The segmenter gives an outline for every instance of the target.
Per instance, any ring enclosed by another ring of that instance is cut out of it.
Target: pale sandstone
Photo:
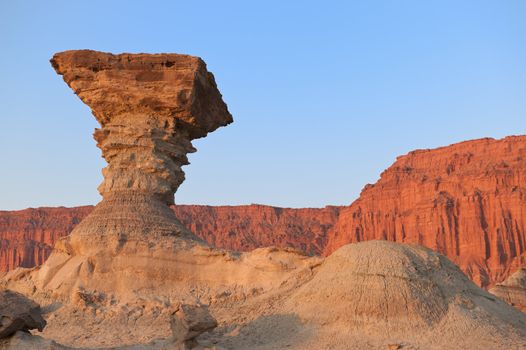
[[[175,235],[191,238],[195,237],[178,222],[168,205],[173,203],[174,193],[184,179],[183,165],[188,164],[187,153],[194,152],[191,141],[233,121],[217,87],[213,75],[206,70],[206,65],[200,58],[175,54],[125,54],[117,55],[87,50],[61,52],[54,55],[51,62],[57,73],[62,75],[64,80],[91,109],[101,128],[96,130],[94,136],[108,165],[103,171],[104,181],[98,189],[104,199],[74,230],[68,241],[68,249],[72,249],[77,254],[88,254],[99,249],[104,243],[106,236],[116,235],[118,243],[111,249],[120,249],[120,245],[133,237],[153,239],[158,236]]]

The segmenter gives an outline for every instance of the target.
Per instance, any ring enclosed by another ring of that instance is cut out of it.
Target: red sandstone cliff
[[[177,217],[186,227],[212,245],[232,250],[249,251],[262,246],[294,247],[310,254],[320,254],[326,244],[328,232],[336,221],[340,211],[339,207],[329,206],[322,208],[308,208],[300,209],[282,208],[260,205],[226,206],[211,207],[213,206],[182,205],[173,207]]]
[[[70,208],[61,207],[57,208],[41,208],[35,209],[31,208],[18,211],[0,211],[0,271],[7,271],[18,266],[27,267],[35,266],[43,263],[50,253],[53,245],[58,238],[67,235],[92,209],[91,205],[82,207]]]
[[[261,246],[295,247],[310,253],[329,254],[345,243],[374,239],[379,239],[422,244],[445,254],[462,268],[476,283],[485,286],[492,285],[503,280],[519,267],[526,267],[526,135],[499,140],[485,139],[464,142],[432,150],[418,150],[401,157],[383,173],[376,185],[366,185],[357,201],[347,208],[329,207],[318,209],[290,209],[256,205],[216,207],[184,205],[173,207],[176,215],[186,227],[211,244],[229,249],[246,251]],[[56,239],[69,233],[75,225],[91,211],[92,207],[46,208],[17,211],[0,211],[0,272],[19,266],[32,266],[43,263]]]
[[[381,174],[381,178],[376,184],[365,186],[358,200],[341,212],[337,223],[329,234],[329,241],[323,253],[329,254],[340,246],[352,242],[375,239],[385,239],[399,242],[418,243],[445,254],[456,263],[478,284],[486,286],[502,280],[520,266],[526,266],[526,136],[515,136],[499,140],[485,139],[464,142],[431,150],[418,150],[397,158],[396,162]]]
[[[263,246],[295,247],[311,254],[320,254],[326,244],[327,234],[336,221],[339,211],[338,207],[295,209],[274,207],[259,205],[233,206],[218,206],[181,205],[172,207],[176,215],[184,225],[210,244],[233,250],[248,251]],[[56,240],[70,233],[75,226],[79,222],[93,210],[92,205],[74,208],[49,208],[27,209],[19,211],[0,211],[0,271],[8,271],[18,266],[31,267],[42,263],[48,256]]]

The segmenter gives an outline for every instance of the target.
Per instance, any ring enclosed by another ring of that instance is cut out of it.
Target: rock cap
[[[117,116],[142,114],[151,115],[176,123],[186,129],[192,139],[203,137],[220,127],[231,123],[233,119],[216,85],[213,74],[207,71],[206,64],[201,58],[187,55],[168,53],[155,54],[131,53],[114,54],[89,50],[71,50],[55,54],[51,60],[53,67],[80,99],[89,106],[99,123],[103,126]]]

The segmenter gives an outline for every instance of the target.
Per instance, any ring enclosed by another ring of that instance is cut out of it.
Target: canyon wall
[[[418,150],[398,158],[394,164],[382,173],[379,181],[373,185],[366,185],[358,199],[348,207],[335,207],[299,209],[278,208],[260,205],[230,206],[217,206],[179,205],[172,208],[183,225],[210,244],[233,250],[248,251],[260,246],[296,247],[310,254],[328,254],[346,243],[375,239],[384,239],[400,242],[422,244],[446,255],[461,267],[463,271],[479,285],[490,286],[502,281],[519,267],[526,267],[526,136],[515,136],[499,140],[485,139],[469,141],[431,150]],[[45,208],[16,211],[0,211],[0,272],[19,266],[29,267],[44,262],[57,238],[68,234],[93,208],[88,206],[75,208]]]
[[[340,208],[336,207],[296,209],[271,207],[262,205],[226,206],[179,205],[171,207],[183,225],[210,244],[233,250],[248,251],[263,246],[294,247],[311,254],[320,254],[326,244],[328,232],[337,220]],[[94,209],[93,205],[73,208],[49,208],[27,209],[19,211],[0,211],[0,271],[8,271],[18,266],[29,267],[42,264],[49,255],[56,240],[70,233],[76,225]]]
[[[173,207],[176,215],[183,225],[210,244],[230,250],[249,251],[262,246],[293,247],[301,250],[309,254],[321,254],[327,242],[328,233],[338,218],[340,207],[330,206],[323,208],[304,208],[300,209],[282,208],[260,205],[226,206],[215,206],[179,205]]]
[[[418,150],[397,158],[396,162],[381,174],[380,180],[375,185],[366,185],[357,200],[349,207],[343,209],[337,222],[329,234],[329,239],[323,254],[329,254],[340,246],[353,242],[375,239],[383,239],[400,242],[421,244],[446,255],[479,285],[486,286],[501,281],[520,266],[526,266],[526,136],[511,136],[500,140],[484,139],[463,142],[431,150]]]
[[[0,211],[0,271],[8,271],[18,266],[27,267],[31,267],[42,264],[50,254],[53,246],[57,239],[70,233],[77,224],[92,211],[93,206],[82,206],[84,207],[68,208],[63,207],[53,208],[41,208],[35,209],[31,208],[18,211]]]

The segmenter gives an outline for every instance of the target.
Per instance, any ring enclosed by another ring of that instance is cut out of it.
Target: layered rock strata
[[[0,211],[0,271],[8,271],[18,267],[30,267],[41,265],[49,256],[56,241],[70,233],[78,224],[83,219],[93,210],[93,206],[84,206],[86,207],[66,208],[62,207],[58,208],[48,208],[28,209],[17,211]]]
[[[125,54],[117,55],[87,50],[59,52],[50,60],[53,66],[80,99],[90,107],[101,127],[95,131],[94,136],[108,165],[103,171],[104,179],[98,190],[104,198],[72,233],[70,241],[71,246],[85,251],[92,242],[98,249],[97,237],[112,234],[119,235],[123,241],[135,236],[177,235],[194,236],[182,227],[168,206],[173,203],[175,192],[185,178],[181,167],[188,164],[187,154],[195,151],[190,142],[232,122],[232,118],[217,88],[213,75],[207,71],[205,64],[200,58],[176,54]]]
[[[309,254],[320,254],[326,244],[328,233],[338,218],[340,207],[330,206],[323,208],[305,208],[299,209],[274,207],[261,205],[228,206],[175,205],[171,208],[183,226],[211,245],[235,251],[249,251],[260,247],[273,246],[284,248],[297,248]],[[69,234],[77,224],[93,210],[92,206],[72,208],[49,208],[27,209],[19,211],[0,211],[0,271],[8,271],[18,266],[31,267],[42,264],[50,254],[53,246],[58,239]]]
[[[349,207],[341,211],[337,222],[331,231],[323,254],[327,255],[346,243],[376,239],[382,239],[399,242],[421,244],[447,256],[458,265],[479,285],[487,286],[503,280],[515,269],[526,266],[526,136],[510,136],[500,140],[484,139],[464,142],[431,150],[418,150],[397,158],[396,162],[381,174],[380,180],[373,185],[366,185],[357,200]]]

